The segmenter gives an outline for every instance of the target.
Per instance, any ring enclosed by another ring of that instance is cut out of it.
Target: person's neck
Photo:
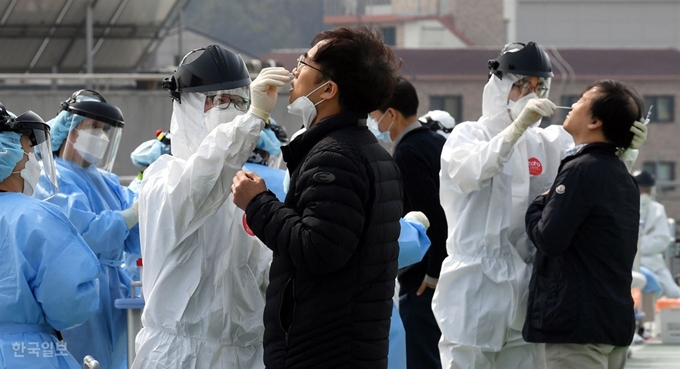
[[[581,136],[575,137],[573,137],[575,146],[596,143],[610,143],[604,136],[604,135],[598,132],[596,133],[594,132],[589,134]]]
[[[317,110],[317,114],[315,118],[310,125],[310,128],[314,126],[319,122],[327,118],[338,114],[342,112],[338,104],[329,104],[325,106],[321,106],[327,103],[331,103],[331,101],[324,101],[316,106]]]
[[[410,125],[418,119],[415,115],[408,117],[397,117],[393,126],[390,131],[390,136],[393,141]]]
[[[7,192],[15,192],[19,193],[23,191],[23,179],[17,173],[12,174],[2,182],[0,184],[0,190]]]

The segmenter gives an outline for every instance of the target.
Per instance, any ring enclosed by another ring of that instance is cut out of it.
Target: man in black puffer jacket
[[[274,252],[265,310],[264,362],[268,369],[291,368],[387,368],[388,342],[394,283],[397,271],[399,220],[402,214],[402,186],[399,171],[391,157],[377,142],[366,126],[366,114],[385,105],[395,87],[397,62],[391,50],[384,45],[377,31],[361,26],[322,32],[314,38],[311,49],[299,58],[291,88],[289,112],[302,116],[306,131],[282,149],[292,179],[285,203],[280,203],[256,174],[242,171],[234,178],[234,204],[245,210],[248,227]]]

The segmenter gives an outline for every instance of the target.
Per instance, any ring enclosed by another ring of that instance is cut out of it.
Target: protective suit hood
[[[494,132],[500,131],[510,125],[512,121],[508,113],[508,97],[514,83],[518,81],[521,77],[517,75],[509,74],[502,80],[494,75],[491,76],[484,88],[482,108],[482,117],[478,120]]]
[[[232,105],[228,108],[224,109],[217,107],[212,108],[208,112],[204,112],[206,94],[198,92],[182,93],[182,102],[173,101],[173,113],[171,119],[172,145],[173,156],[186,160],[199,149],[198,148],[207,135],[221,123],[228,123],[238,116],[243,114]]]

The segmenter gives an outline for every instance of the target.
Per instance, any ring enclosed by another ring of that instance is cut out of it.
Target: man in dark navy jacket
[[[399,311],[403,322],[406,334],[407,368],[412,369],[441,369],[438,345],[441,334],[432,310],[432,300],[442,264],[447,255],[446,249],[447,227],[446,216],[440,202],[439,187],[440,155],[446,140],[443,136],[424,126],[419,122],[416,115],[419,103],[416,90],[410,82],[399,76],[392,98],[388,103],[370,114],[368,125],[379,140],[388,145],[392,146],[393,156],[401,172],[404,186],[404,215],[411,211],[422,211],[431,222],[427,234],[432,243],[422,261],[400,270]]]
[[[630,291],[632,279],[631,271],[636,252],[639,216],[639,202],[637,185],[624,164],[617,155],[617,150],[629,148],[633,137],[631,126],[641,117],[643,103],[637,93],[622,83],[615,81],[598,81],[586,90],[572,108],[564,123],[564,128],[573,136],[576,146],[562,162],[556,179],[549,192],[538,197],[529,208],[526,215],[527,234],[538,249],[530,285],[529,305],[522,336],[529,342],[546,343],[546,362],[548,368],[622,368],[626,357],[626,348],[631,342],[634,332],[634,317],[633,302]]]
[[[392,52],[382,41],[378,31],[360,26],[321,32],[313,41],[313,47],[298,59],[291,90],[289,112],[300,115],[307,131],[294,139],[282,152],[292,177],[285,201],[281,204],[255,173],[239,172],[234,180],[234,203],[246,212],[247,222],[253,233],[273,251],[264,316],[264,361],[267,368],[276,369],[320,368],[387,369],[388,340],[399,249],[397,243],[403,206],[400,174],[396,164],[365,126],[367,114],[385,104],[395,86],[397,61]]]

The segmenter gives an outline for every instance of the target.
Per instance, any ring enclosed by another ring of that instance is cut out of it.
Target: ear
[[[335,82],[331,80],[327,85],[323,87],[321,91],[320,98],[321,98],[325,100],[331,100],[337,96],[338,96],[339,92],[338,86]]]
[[[403,114],[395,109],[393,108],[388,108],[388,110],[392,117],[398,119],[404,119]]]
[[[589,130],[595,130],[602,129],[602,121],[599,119],[594,119],[596,120],[592,120],[587,126]]]

